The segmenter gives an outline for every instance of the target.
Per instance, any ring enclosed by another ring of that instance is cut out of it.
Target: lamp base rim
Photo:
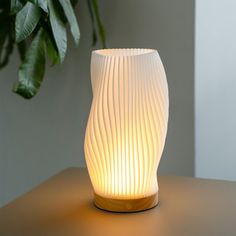
[[[153,208],[158,205],[159,201],[158,196],[158,192],[154,194],[143,198],[129,199],[121,199],[109,198],[103,197],[95,193],[94,194],[94,203],[97,208],[108,211],[113,212],[135,212],[144,211]]]

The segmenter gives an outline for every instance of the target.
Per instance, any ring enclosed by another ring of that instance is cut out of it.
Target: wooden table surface
[[[155,209],[137,213],[127,213],[123,214],[106,212],[95,208],[92,202],[93,197],[93,193],[89,178],[85,169],[75,168],[69,168],[48,180],[4,207],[0,209],[0,236],[54,236],[105,236],[109,235],[136,236],[142,235],[149,236],[186,236],[201,236],[205,235],[210,236],[236,236],[236,182],[205,180],[193,178],[168,176],[159,177],[160,197],[160,203]]]

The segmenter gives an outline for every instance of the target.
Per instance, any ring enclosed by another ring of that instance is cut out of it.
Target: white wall
[[[37,97],[30,101],[24,100],[11,92],[12,83],[16,80],[18,60],[15,54],[7,68],[0,72],[0,204],[3,205],[57,172],[69,166],[84,166],[83,145],[84,132],[91,101],[91,89],[89,77],[89,66],[91,46],[90,31],[90,23],[85,1],[79,1],[79,18],[82,35],[79,50],[70,45],[69,53],[63,65],[48,69],[46,77],[41,90]],[[160,172],[164,174],[193,175],[194,163],[193,86],[193,31],[194,9],[193,0],[164,1],[149,0],[145,1],[139,0],[102,0],[102,13],[106,26],[109,47],[137,47],[158,48],[166,69],[170,92],[170,122],[165,151],[161,161]]]
[[[235,57],[236,53],[236,0],[196,0],[196,32],[195,41],[196,45],[195,66],[195,115],[196,123],[195,127],[196,133],[196,176],[200,177],[221,179],[236,180],[236,69],[236,61]]]

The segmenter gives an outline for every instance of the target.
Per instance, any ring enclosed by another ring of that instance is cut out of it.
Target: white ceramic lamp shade
[[[95,194],[95,205],[102,209],[121,212],[137,211],[147,209],[155,206],[158,202],[158,186],[156,173],[164,146],[167,130],[169,101],[168,98],[168,89],[165,71],[158,53],[156,50],[148,49],[107,49],[93,51],[91,61],[91,77],[93,93],[93,98],[92,105],[87,125],[84,148],[87,166]]]

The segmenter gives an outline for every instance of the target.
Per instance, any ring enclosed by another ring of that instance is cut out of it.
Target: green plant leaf
[[[94,18],[92,6],[90,0],[87,0],[88,7],[91,20],[92,26],[92,46],[95,46],[97,42],[97,37],[95,20]]]
[[[13,91],[18,94],[27,99],[34,97],[37,93],[39,89],[44,76],[45,68],[45,34],[43,29],[41,28],[37,33],[37,34],[32,42],[32,43],[26,54],[25,59],[22,63],[19,69],[19,79],[18,83],[14,86]]]
[[[9,2],[9,0],[1,0],[0,3],[0,12],[5,11],[5,10],[9,11],[9,5],[10,7]],[[11,2],[10,3],[11,5]]]
[[[59,53],[57,49],[57,47],[53,34],[50,24],[48,24],[48,22],[43,21],[45,22],[42,22],[42,26],[46,34],[46,40],[45,38],[46,47],[46,51],[48,56],[51,61],[51,66],[56,65],[54,64],[60,63],[60,58]]]
[[[11,0],[10,7],[10,13],[12,14],[16,14],[18,12],[22,9],[24,5],[22,1],[18,0]]]
[[[78,47],[80,36],[80,32],[76,17],[74,13],[73,7],[72,6],[70,0],[59,0],[60,3],[62,7],[66,17],[70,25],[70,29],[73,36],[75,42]]]
[[[14,43],[14,41],[10,39],[9,34],[5,34],[4,36],[0,38],[0,69],[7,65],[8,61],[9,61],[9,57],[12,52],[13,47]]]
[[[21,61],[24,61],[26,53],[26,42],[24,41],[19,42],[21,43],[17,43],[17,46]]]
[[[14,36],[12,33],[12,25],[9,17],[3,16],[1,13],[0,16],[0,56],[0,69],[7,65],[9,58],[13,51],[14,45]]]
[[[47,53],[52,63],[52,65],[56,64],[60,62],[60,58],[58,52],[58,51],[54,42],[53,41],[54,39],[50,37],[52,36],[48,35],[47,36],[47,42],[46,40],[47,48]]]
[[[98,31],[101,41],[103,49],[104,48],[106,48],[106,37],[104,27],[100,18],[99,10],[98,7],[97,0],[91,0],[91,4],[93,8],[95,16],[96,21],[97,23]]]
[[[30,2],[34,3],[36,5],[42,9],[43,9],[44,12],[48,13],[47,0],[30,0]]]
[[[26,38],[32,33],[36,26],[39,20],[41,15],[41,11],[39,7],[35,5],[30,2],[26,2],[28,3],[17,13],[16,17],[15,28],[16,38],[16,42],[20,42]]]
[[[71,3],[74,8],[75,6],[78,2],[78,0],[71,0]]]
[[[6,17],[2,14],[0,14],[0,56],[2,51],[3,50],[5,41],[8,35],[6,32],[7,32],[7,28],[4,22],[6,19]]]
[[[48,0],[49,14],[49,18],[53,34],[57,47],[58,53],[59,51],[60,60],[61,64],[63,62],[67,49],[67,39],[65,23],[63,21],[61,16],[60,18],[60,15],[57,10],[57,6],[53,0]]]

